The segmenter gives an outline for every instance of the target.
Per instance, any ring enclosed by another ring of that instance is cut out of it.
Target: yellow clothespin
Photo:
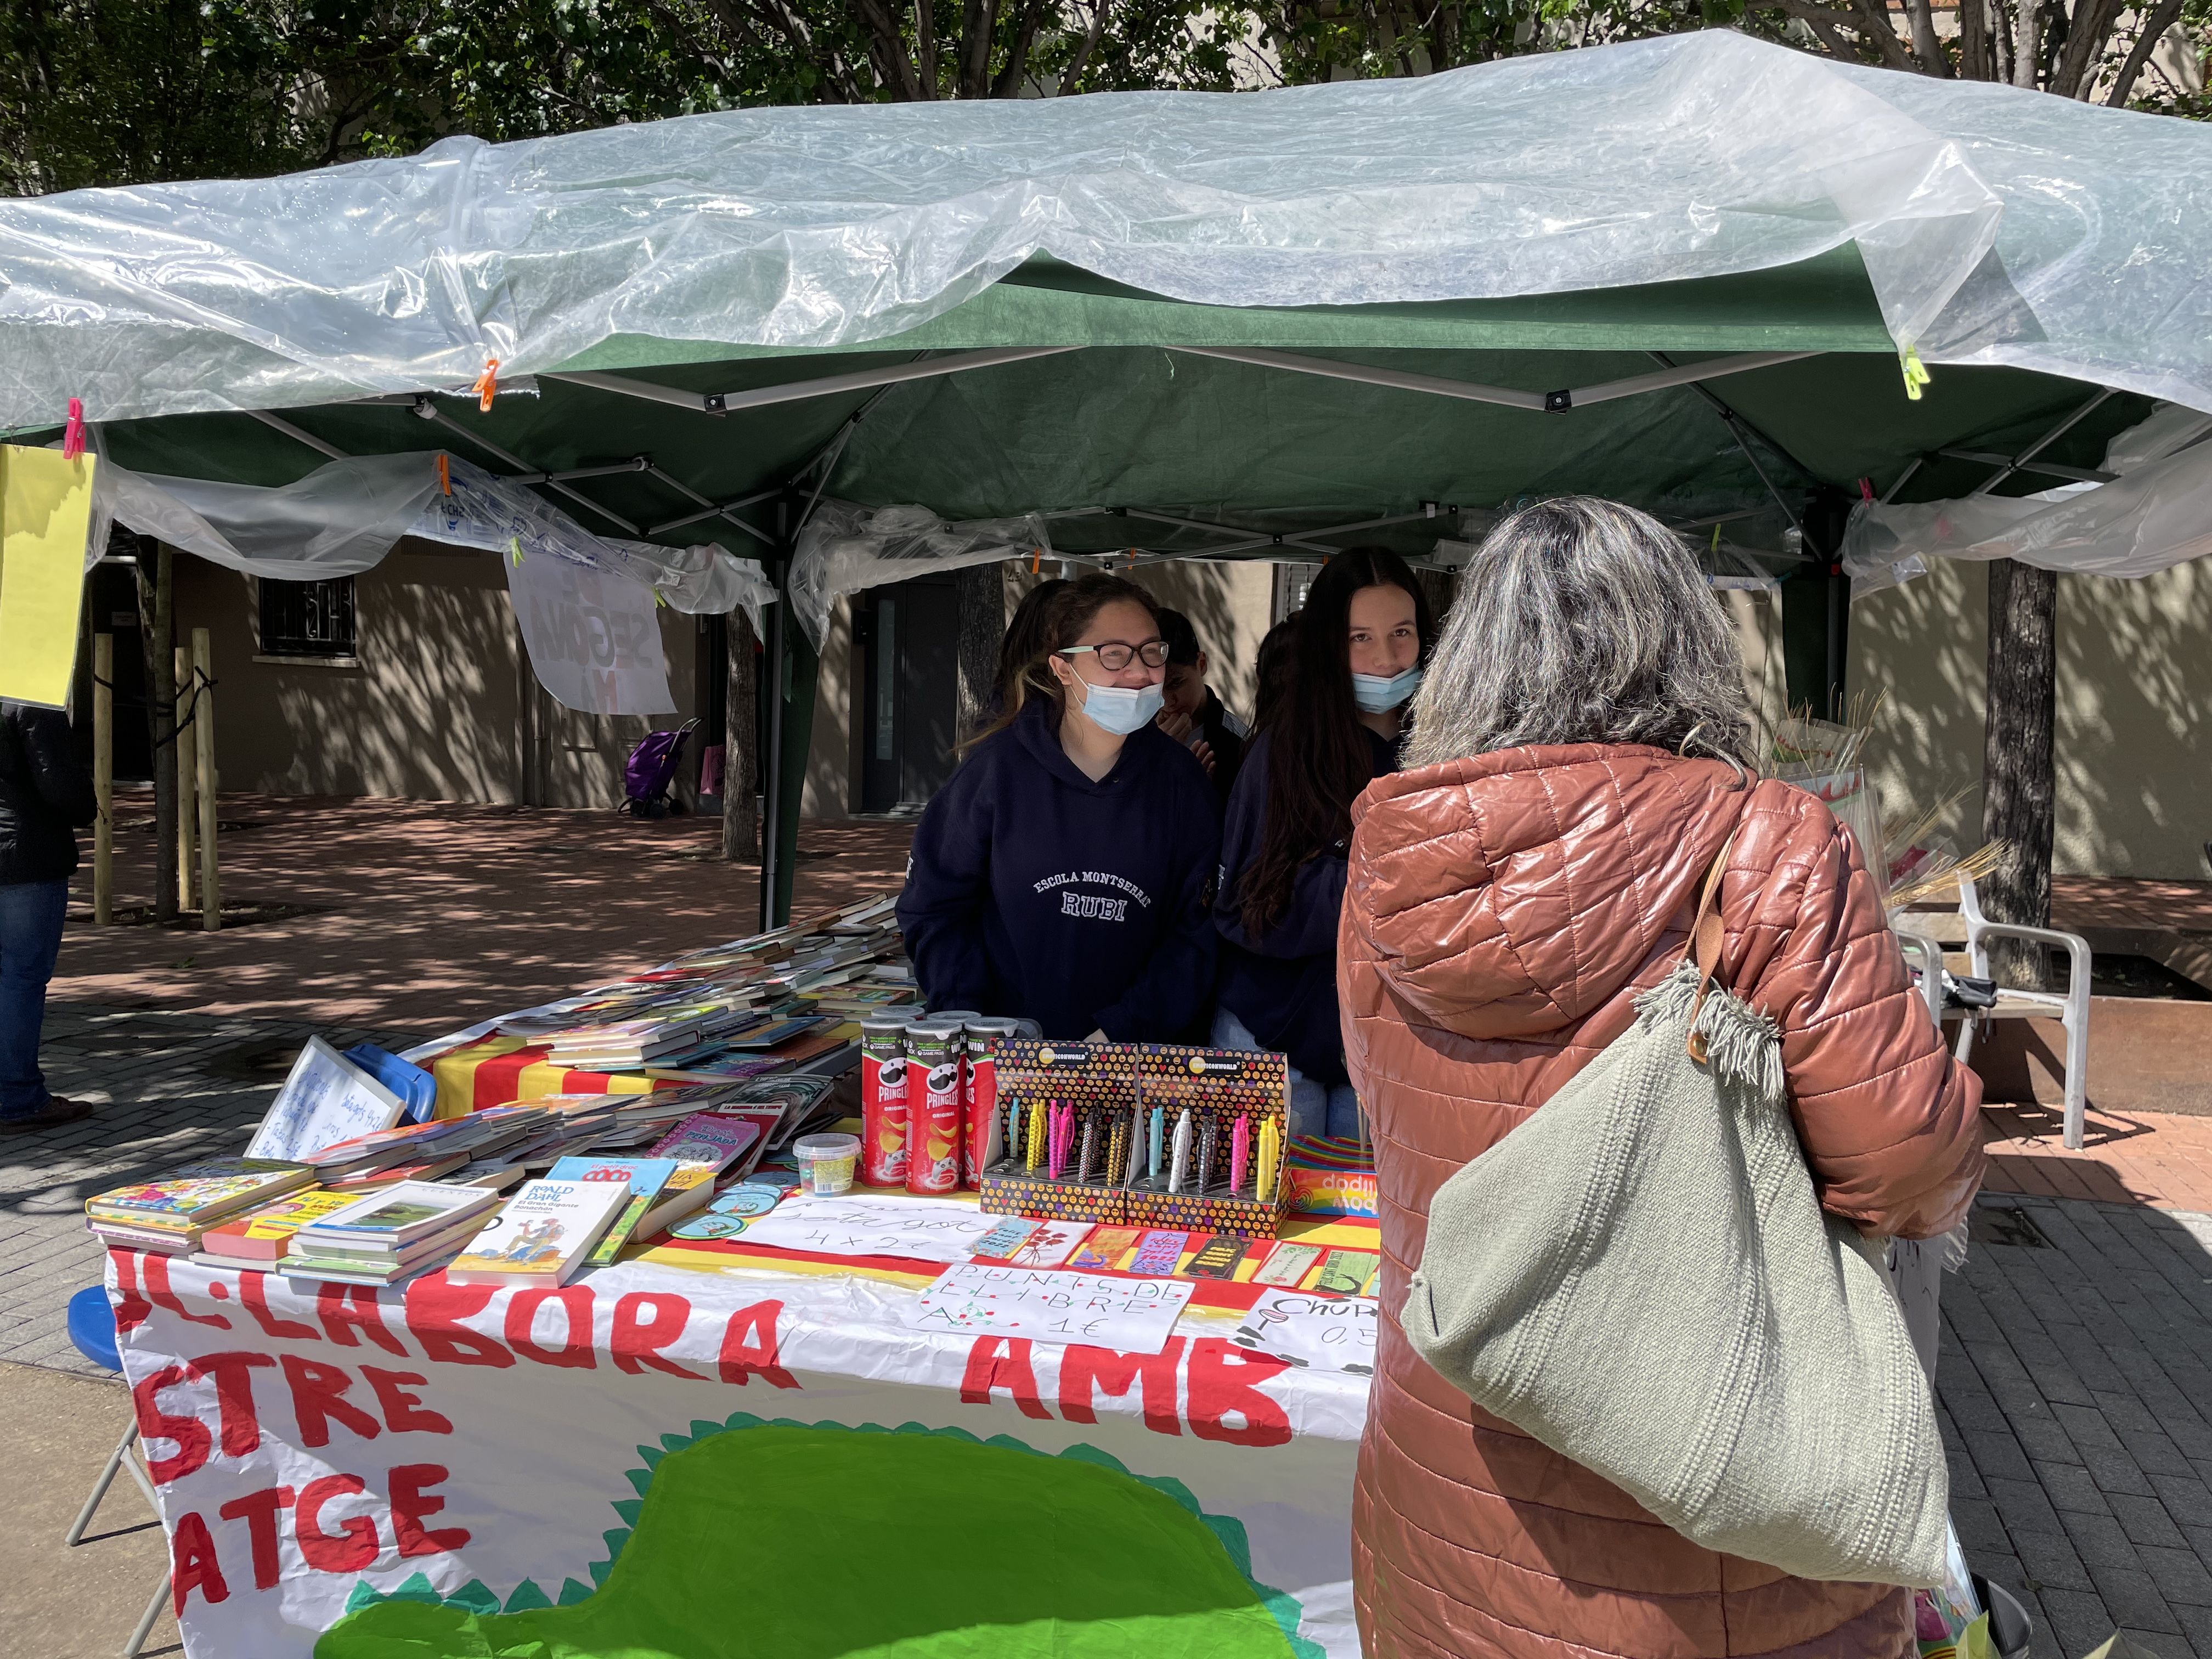
[[[1900,355],[1906,395],[1909,400],[1918,401],[1922,398],[1923,390],[1930,381],[1930,376],[1922,362],[1915,348],[1907,346]]]
[[[518,568],[523,562],[524,555],[519,536],[510,538],[510,550],[513,565]]]

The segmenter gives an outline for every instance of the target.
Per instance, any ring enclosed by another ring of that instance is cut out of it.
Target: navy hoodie
[[[1284,1052],[1299,1072],[1325,1085],[1346,1083],[1336,985],[1336,943],[1347,874],[1347,850],[1343,842],[1322,850],[1297,868],[1286,907],[1256,942],[1243,929],[1240,895],[1243,877],[1259,854],[1265,827],[1273,732],[1258,736],[1249,746],[1227,809],[1214,920],[1224,941],[1218,1000],[1269,1050]],[[1363,726],[1370,744],[1374,776],[1396,770],[1396,744]]]
[[[1184,1040],[1204,1023],[1214,976],[1216,942],[1208,905],[1221,835],[1212,787],[1190,751],[1150,724],[1127,738],[1113,769],[1095,783],[1069,760],[1058,738],[1058,706],[1042,697],[1027,703],[1009,727],[980,743],[923,812],[896,915],[927,1006],[1034,1018],[1048,1038],[1079,1040],[1100,1029],[1114,1042]]]

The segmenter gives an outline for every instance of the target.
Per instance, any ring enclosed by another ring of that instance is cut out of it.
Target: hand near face
[[[1155,723],[1160,730],[1177,741],[1187,744],[1194,728],[1194,716],[1191,711],[1178,710],[1170,703],[1156,717]]]

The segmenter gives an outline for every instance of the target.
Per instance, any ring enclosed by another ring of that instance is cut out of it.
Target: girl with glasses
[[[1401,719],[1420,679],[1422,656],[1432,633],[1425,599],[1411,570],[1389,550],[1367,546],[1339,552],[1315,579],[1302,611],[1281,627],[1291,629],[1277,696],[1262,696],[1261,727],[1249,749],[1228,804],[1215,915],[1223,940],[1219,1004],[1212,1037],[1214,1046],[1284,1051],[1291,1060],[1292,1133],[1351,1138],[1359,1134],[1358,1105],[1345,1070],[1337,1002],[1336,937],[1345,891],[1352,804],[1373,779],[1396,770]]]
[[[932,799],[919,824],[897,916],[930,1009],[967,1009],[1035,1020],[1046,1037],[1067,1040],[1182,1041],[1200,1036],[1214,973],[1214,935],[1207,908],[1220,834],[1212,786],[1192,753],[1156,726],[1168,653],[1153,602],[1140,587],[1115,576],[1092,575],[1068,583],[1046,604],[1038,647],[1008,684],[1002,716],[974,742],[955,777]]]

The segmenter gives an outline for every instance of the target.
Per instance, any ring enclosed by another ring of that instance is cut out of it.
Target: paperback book
[[[574,1274],[629,1200],[628,1181],[568,1182],[541,1178],[522,1187],[447,1268],[448,1280],[459,1284],[559,1285]]]

